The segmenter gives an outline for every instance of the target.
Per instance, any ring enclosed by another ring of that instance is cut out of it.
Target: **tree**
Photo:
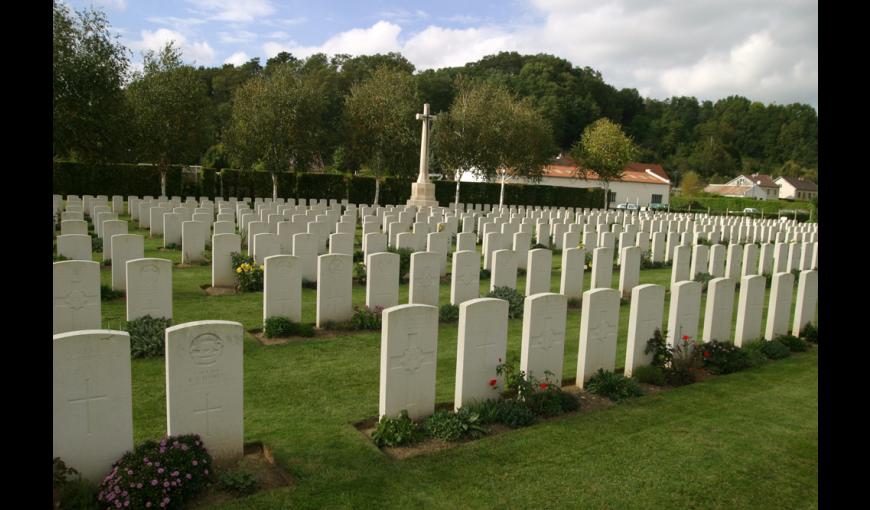
[[[578,164],[578,174],[580,178],[586,179],[590,170],[595,172],[600,180],[604,183],[605,195],[604,209],[609,207],[609,182],[621,178],[624,167],[636,158],[638,151],[631,138],[625,135],[619,125],[605,118],[601,118],[585,129],[580,140],[571,148],[571,156]]]
[[[232,160],[244,168],[261,167],[271,174],[273,183],[273,199],[277,199],[277,177],[279,172],[292,170],[303,171],[314,165],[322,166],[323,154],[330,149],[324,141],[328,136],[323,116],[330,106],[329,98],[324,89],[325,84],[322,76],[315,73],[298,74],[292,65],[275,68],[271,74],[254,77],[237,90],[234,97],[231,119],[224,136],[224,145]]]
[[[170,42],[156,56],[152,50],[144,53],[144,72],[136,77],[126,90],[134,124],[135,144],[139,158],[156,164],[161,174],[161,194],[166,195],[166,173],[171,163],[196,164],[204,152],[211,144],[213,132],[212,128],[210,102],[204,82],[200,80],[193,67],[182,64],[180,51]]]
[[[353,152],[368,168],[368,172],[376,178],[376,186],[373,204],[378,205],[380,182],[385,176],[404,177],[413,177],[418,171],[417,160],[420,140],[419,136],[420,128],[415,116],[420,106],[415,80],[410,73],[381,65],[369,77],[352,86],[345,100],[345,117],[349,138],[345,152]]]
[[[704,187],[698,174],[693,171],[688,171],[683,176],[681,183],[681,190],[683,195],[688,196],[696,196],[702,191]]]
[[[68,157],[89,161],[117,160],[124,157],[124,144],[121,135],[128,132],[124,124],[124,95],[121,88],[126,78],[129,64],[128,50],[110,35],[108,23],[104,13],[94,10],[71,13],[66,5],[54,1],[53,6],[53,152],[55,156]]]
[[[500,174],[503,182],[507,176],[528,178],[533,181],[539,180],[544,166],[556,150],[550,125],[532,105],[530,100],[520,100],[504,87],[490,82],[470,79],[464,76],[458,76],[455,83],[456,95],[449,111],[442,113],[436,121],[432,134],[433,152],[437,167],[445,174],[452,176],[456,183],[455,204],[459,203],[461,176],[469,172],[485,180],[492,180]]]

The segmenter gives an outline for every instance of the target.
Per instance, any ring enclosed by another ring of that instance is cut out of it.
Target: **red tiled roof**
[[[805,191],[818,192],[818,185],[810,181],[805,180],[791,177],[786,177],[782,176],[780,178],[787,182],[798,190]]]
[[[778,188],[779,186],[775,183],[773,179],[770,175],[762,174],[753,174],[745,177],[762,187],[771,188]]]
[[[734,185],[712,184],[705,187],[704,191],[708,193],[712,193],[724,196],[745,196],[746,192],[752,189],[752,186],[746,185]]]
[[[669,185],[669,178],[663,168],[657,164],[633,162],[628,164],[624,169],[620,182],[632,182],[658,184]],[[543,174],[545,177],[568,178],[576,178],[577,174],[577,165],[568,155],[561,155],[544,168]],[[592,170],[588,170],[586,180],[599,180],[599,176]]]

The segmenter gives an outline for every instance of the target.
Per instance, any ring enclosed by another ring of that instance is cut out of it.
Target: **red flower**
[[[704,351],[703,355],[705,358],[709,358],[710,356],[710,352],[708,351]]]
[[[549,385],[546,383],[541,383],[540,386],[541,389],[543,390],[547,389]]]
[[[492,379],[489,381],[489,385],[491,386],[495,386],[497,383],[497,379]]]
[[[685,341],[688,341],[689,337],[688,335],[685,335],[681,338]]]

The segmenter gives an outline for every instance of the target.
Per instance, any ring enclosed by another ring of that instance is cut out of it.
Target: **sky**
[[[176,40],[186,62],[203,66],[238,65],[258,56],[262,65],[282,50],[303,58],[315,53],[355,55],[400,52],[420,70],[463,65],[499,51],[516,51],[522,54],[548,53],[599,71],[606,82],[618,88],[635,88],[642,96],[659,99],[685,95],[713,101],[735,94],[768,104],[807,103],[818,110],[818,1],[796,0],[462,0],[409,1],[257,0],[66,0],[66,4],[78,10],[93,7],[103,10],[124,44],[133,51],[133,64],[141,69],[143,50],[159,50],[168,40]]]

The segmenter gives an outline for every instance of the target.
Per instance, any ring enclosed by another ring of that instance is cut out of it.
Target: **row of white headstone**
[[[111,469],[111,464],[133,448],[132,395],[130,340],[128,332],[103,329],[88,329],[55,334],[53,338],[53,455],[77,470],[86,479],[98,484]],[[243,327],[239,322],[217,321],[197,321],[170,327],[165,331],[166,413],[166,435],[198,434],[217,463],[237,459],[243,455]]]
[[[395,417],[405,409],[414,420],[434,413],[438,331],[438,308],[429,305],[407,304],[387,308],[382,314],[379,416]],[[497,398],[504,381],[495,368],[506,359],[508,314],[508,301],[491,298],[474,298],[459,305],[459,317],[454,405],[455,410],[472,403]],[[561,294],[542,292],[525,297],[521,347],[520,369],[530,376],[558,385],[562,384],[568,298]],[[620,293],[614,289],[594,289],[583,292],[576,383],[581,388],[600,369],[612,371],[616,368],[617,339],[619,324]],[[740,346],[761,338],[769,340],[788,332],[794,276],[790,273],[778,273],[773,277],[764,336],[760,335],[765,287],[764,276],[746,276],[741,279],[734,344]],[[627,377],[638,367],[650,364],[653,356],[645,353],[647,342],[663,324],[665,287],[647,283],[632,288],[624,372]],[[672,346],[686,335],[694,342],[697,338],[702,293],[700,283],[686,281],[672,284],[667,327],[667,343]],[[736,281],[728,278],[714,278],[709,285],[701,341],[730,342]],[[801,272],[791,333],[797,335],[806,324],[815,323],[818,281],[818,272],[809,270]]]

